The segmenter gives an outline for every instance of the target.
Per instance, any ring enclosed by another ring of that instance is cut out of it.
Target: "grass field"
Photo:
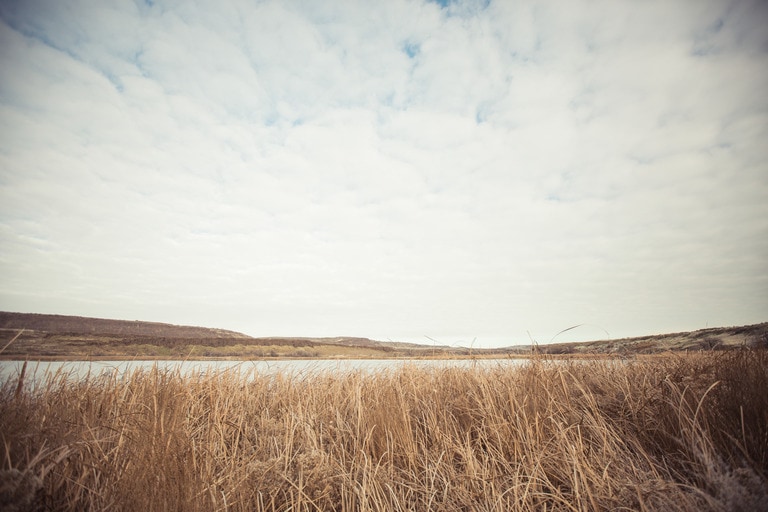
[[[519,367],[429,368],[404,367],[377,373],[320,374],[309,377],[249,375],[247,379],[232,373],[185,376],[173,372],[147,371],[75,381],[59,375],[43,383],[23,383],[11,378],[0,388],[0,433],[4,451],[0,468],[0,510],[235,511],[500,511],[561,510],[755,511],[768,509],[768,351],[747,349],[629,361],[550,361],[539,358]]]

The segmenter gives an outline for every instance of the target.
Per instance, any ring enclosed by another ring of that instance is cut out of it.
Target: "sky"
[[[578,0],[566,2],[494,0],[303,0],[226,1],[0,0],[0,310],[154,321],[231,329],[255,336],[360,336],[383,340],[480,347],[626,337],[768,321],[768,8],[768,2],[705,0]]]

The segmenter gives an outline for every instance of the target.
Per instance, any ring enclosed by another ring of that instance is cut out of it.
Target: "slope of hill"
[[[304,337],[251,337],[241,333],[222,329],[173,325],[164,323],[102,319],[73,316],[0,312],[0,349],[18,334],[18,338],[0,353],[1,359],[36,358],[40,359],[83,358],[209,358],[330,357],[415,357],[424,352],[427,347],[393,342],[383,342],[357,337],[314,338]]]
[[[146,336],[194,339],[203,338],[218,338],[245,339],[250,337],[241,333],[226,330],[201,327],[181,326],[164,323],[137,321],[130,321],[59,315],[0,312],[0,329],[8,329],[38,331],[54,334],[89,334],[127,336]]]
[[[587,342],[513,346],[501,349],[472,349],[441,346],[429,346],[356,337],[265,337],[255,338],[233,331],[150,322],[114,320],[69,316],[0,312],[0,359],[124,359],[128,358],[195,359],[215,358],[246,359],[308,357],[317,358],[411,358],[434,357],[521,357],[535,353],[555,355],[626,356],[688,350],[720,350],[742,346],[768,348],[768,323],[746,326],[705,329],[691,332]]]
[[[710,328],[695,331],[645,336],[640,337],[572,343],[561,343],[533,346],[529,345],[510,347],[502,351],[514,354],[536,352],[546,354],[603,354],[616,355],[649,354],[672,351],[729,349],[739,347],[768,348],[768,322],[754,325],[732,327]]]

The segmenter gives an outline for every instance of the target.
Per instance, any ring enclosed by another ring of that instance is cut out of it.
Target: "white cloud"
[[[65,3],[9,2],[0,7],[0,64],[8,71],[0,79],[0,308],[203,324],[243,330],[255,335],[355,335],[429,342],[424,335],[451,343],[478,338],[478,345],[526,342],[528,330],[540,341],[577,322],[598,325],[617,336],[765,320],[768,243],[766,159],[768,48],[761,2],[604,2],[589,9],[583,4],[484,2],[340,2]],[[584,329],[567,336],[600,337],[600,329]]]

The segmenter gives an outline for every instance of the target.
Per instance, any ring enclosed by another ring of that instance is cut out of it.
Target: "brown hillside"
[[[246,359],[300,357],[376,357],[403,356],[402,350],[412,350],[404,345],[398,354],[397,343],[378,342],[364,338],[251,337],[237,332],[219,329],[173,325],[164,323],[102,319],[72,316],[0,312],[0,346],[5,347],[0,355],[0,359],[165,358],[233,358]]]
[[[247,339],[251,337],[241,333],[225,330],[200,327],[184,326],[153,322],[116,320],[58,315],[0,312],[0,329],[26,330],[37,331],[53,334],[91,334],[125,336],[147,336],[157,338],[212,339],[226,338],[236,338]]]
[[[725,350],[739,347],[768,348],[768,322],[754,325],[700,329],[695,331],[664,334],[621,339],[584,342],[560,343],[509,347],[504,350],[508,353],[521,353],[535,351],[539,353],[557,355],[564,354],[603,354],[612,355],[655,354],[665,352],[713,350]]]
[[[599,341],[516,346],[496,349],[470,349],[458,347],[428,346],[355,337],[251,337],[234,331],[151,322],[114,320],[69,316],[0,312],[0,346],[5,347],[0,354],[0,359],[162,358],[166,359],[215,358],[253,359],[303,357],[326,358],[349,357],[358,358],[407,357],[521,357],[536,352],[542,354],[592,357],[596,355],[615,357],[682,351],[723,350],[739,347],[768,347],[768,323],[736,327],[710,328],[697,331]]]

